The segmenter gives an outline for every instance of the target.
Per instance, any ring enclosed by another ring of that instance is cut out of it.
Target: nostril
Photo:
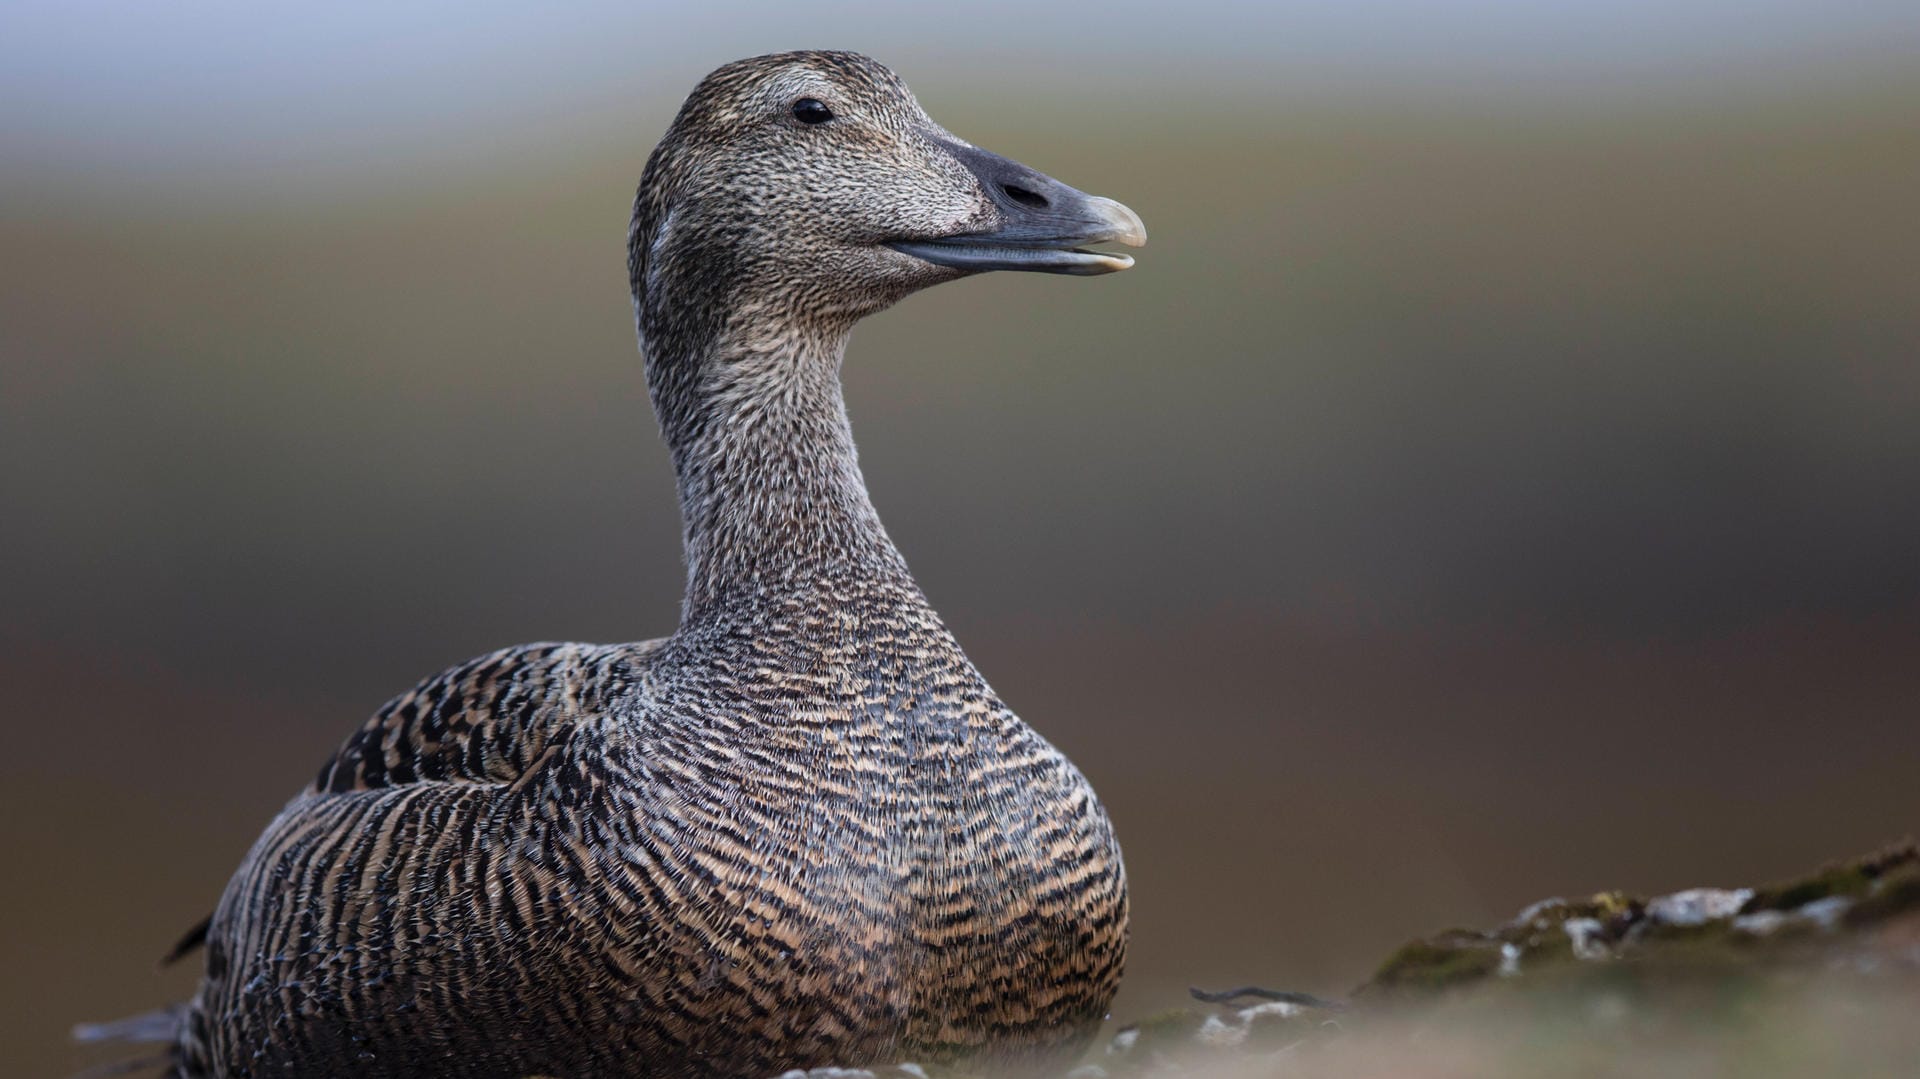
[[[1030,189],[1011,184],[1001,184],[1001,189],[1008,197],[1021,204],[1030,208],[1040,209],[1048,207],[1048,200],[1042,195]]]

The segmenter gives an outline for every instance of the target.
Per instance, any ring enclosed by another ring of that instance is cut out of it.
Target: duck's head
[[[1085,249],[1094,244],[1143,245],[1146,231],[1139,217],[1119,202],[1083,193],[1026,166],[973,146],[933,122],[894,73],[866,56],[843,52],[796,52],[738,60],[711,73],[694,89],[650,159],[639,189],[629,240],[629,265],[642,327],[677,310],[769,303],[858,318],[921,287],[973,273],[1000,269],[1100,275],[1132,266],[1129,256]]]

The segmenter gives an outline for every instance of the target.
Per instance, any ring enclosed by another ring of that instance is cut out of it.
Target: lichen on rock
[[[1488,930],[1455,929],[1406,944],[1391,955],[1345,1005],[1296,994],[1247,990],[1195,996],[1213,1008],[1187,1008],[1123,1027],[1074,1074],[1075,1079],[1161,1075],[1303,1076],[1356,1074],[1629,1075],[1687,1067],[1695,1058],[1742,1060],[1741,1074],[1806,1075],[1808,1052],[1822,1073],[1840,1074],[1855,1059],[1866,1074],[1901,1074],[1899,1059],[1920,1063],[1920,1034],[1886,1018],[1920,1003],[1920,848],[1910,841],[1779,884],[1757,888],[1697,888],[1646,898],[1616,892],[1533,903],[1507,923]]]

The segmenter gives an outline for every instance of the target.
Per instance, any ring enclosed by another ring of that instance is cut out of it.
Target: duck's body
[[[386,708],[261,839],[215,918],[189,1073],[273,1075],[338,1060],[360,1075],[771,1075],[790,1067],[893,1060],[942,1060],[985,1047],[1007,1056],[1076,1048],[1110,1001],[1125,949],[1125,903],[1118,848],[1084,778],[993,696],[912,586],[826,581],[766,601],[750,624],[721,619],[645,645],[534,645],[487,656],[430,682]]]
[[[818,205],[822,146],[856,146],[897,170],[945,139],[883,68],[852,54],[792,54],[733,64],[703,82],[650,163],[636,208],[631,267],[650,385],[680,481],[690,574],[682,625],[670,638],[633,645],[532,645],[488,655],[431,679],[376,714],[266,830],[227,889],[208,931],[206,976],[181,1028],[176,1069],[181,1075],[754,1076],[800,1067],[985,1056],[1038,1063],[1070,1057],[1093,1032],[1118,986],[1128,914],[1119,846],[1085,778],[998,700],[932,610],[873,512],[857,467],[836,376],[847,334],[859,316],[1004,251],[972,241],[922,257],[904,252],[962,237],[1013,236],[1001,194],[1016,190],[1093,220],[1062,240],[1133,239],[1139,222],[1036,175],[935,156],[913,174],[950,185],[971,174],[974,202],[910,190],[910,231],[866,240],[798,233],[815,247],[805,258],[763,255],[750,234],[787,197]],[[702,169],[740,175],[743,161],[783,180],[743,196]],[[741,128],[768,101],[805,125]],[[838,134],[803,116],[796,95],[846,121]],[[1049,257],[1031,234],[1017,234],[1020,258]],[[834,229],[875,230],[841,207]],[[1093,255],[1061,256],[1060,268],[1084,273]],[[890,174],[859,189],[889,191],[905,182]]]

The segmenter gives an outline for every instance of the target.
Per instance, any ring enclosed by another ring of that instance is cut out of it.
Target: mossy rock
[[[1905,915],[1920,915],[1920,858],[1891,868],[1878,879],[1872,893],[1863,897],[1846,912],[1845,921],[1849,927],[1857,929],[1875,925]]]
[[[1390,996],[1402,995],[1408,992],[1431,993],[1474,983],[1496,973],[1502,964],[1502,942],[1466,930],[1455,930],[1430,939],[1411,942],[1397,951],[1383,964],[1364,988],[1366,994]]]
[[[1340,1075],[1377,1052],[1405,1050],[1405,1063],[1422,1061],[1430,1039],[1485,1038],[1502,1047],[1511,1075],[1534,1074],[1573,1045],[1603,1064],[1616,1044],[1761,1045],[1759,1060],[1813,1052],[1785,1034],[1777,1045],[1768,1033],[1820,1008],[1855,1009],[1920,998],[1920,848],[1909,842],[1757,890],[1700,888],[1647,899],[1620,892],[1534,903],[1505,925],[1482,931],[1456,928],[1400,947],[1355,994],[1349,1010],[1301,1008],[1285,1004],[1239,1006],[1248,991],[1197,995],[1217,1008],[1173,1010],[1132,1025],[1088,1058],[1081,1077],[1189,1074]],[[1879,1033],[1852,1031],[1825,1049],[1838,1057],[1879,1052]],[[1906,1052],[1905,1044],[1888,1037],[1889,1052]]]
[[[1495,981],[1515,988],[1578,985],[1582,979],[1647,985],[1764,977],[1837,947],[1833,935],[1920,909],[1920,849],[1908,841],[1860,859],[1829,865],[1805,877],[1754,890],[1697,889],[1649,899],[1608,891],[1583,900],[1552,899],[1530,906],[1508,924],[1487,931],[1453,930],[1402,946],[1356,993],[1357,1001],[1401,1003]]]
[[[1829,865],[1804,878],[1758,889],[1742,910],[1742,914],[1800,909],[1811,903],[1830,898],[1857,898],[1872,892],[1883,878],[1913,871],[1920,863],[1920,846],[1909,840],[1865,857]]]

